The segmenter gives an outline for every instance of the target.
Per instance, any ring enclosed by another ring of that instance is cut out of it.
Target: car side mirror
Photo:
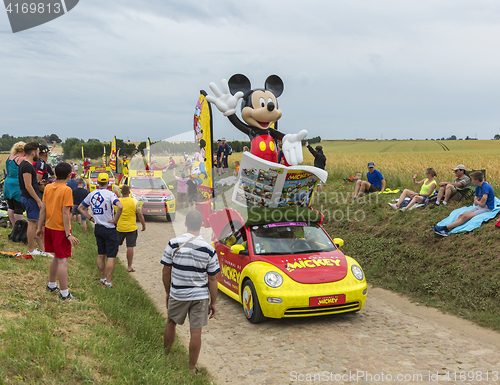
[[[175,189],[174,188],[174,186],[172,185],[168,185],[168,189],[171,190]]]
[[[231,253],[235,254],[244,255],[248,255],[248,250],[245,250],[245,248],[243,245],[239,244],[235,245],[232,245],[230,249]]]
[[[334,240],[333,240],[335,245],[339,248],[343,246],[344,244],[344,243],[343,239],[339,238],[334,238]]]

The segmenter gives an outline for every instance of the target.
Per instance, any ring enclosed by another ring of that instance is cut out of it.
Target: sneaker
[[[397,205],[398,204],[392,203],[388,203],[390,207],[396,210],[399,208]]]
[[[435,231],[435,234],[445,237],[449,235],[448,234],[445,230],[438,230],[440,231]]]
[[[74,298],[70,293],[65,297],[61,295],[63,294],[59,294],[59,298],[62,300],[70,300],[68,301],[76,300],[75,296]]]
[[[114,288],[114,285],[111,283],[105,282],[104,285],[105,288]]]
[[[51,254],[44,251],[41,251],[36,248],[31,252],[28,252],[28,255],[35,256],[39,256],[52,257],[52,258],[55,257]]]
[[[60,291],[59,285],[58,287],[57,284],[55,288],[50,288],[48,285],[45,290],[48,292],[54,292],[56,293]]]
[[[438,232],[442,230],[443,230],[443,226],[441,226],[435,225],[437,226],[432,226],[433,230],[437,232]]]

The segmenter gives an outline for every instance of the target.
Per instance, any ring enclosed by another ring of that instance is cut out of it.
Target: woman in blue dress
[[[4,183],[4,198],[8,203],[8,213],[9,219],[13,228],[16,221],[23,218],[23,208],[21,202],[21,192],[19,184],[19,166],[23,159],[25,142],[20,141],[14,144],[11,150],[11,154],[6,161],[6,168],[7,176]]]

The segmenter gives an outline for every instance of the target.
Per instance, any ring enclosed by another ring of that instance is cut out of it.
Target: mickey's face
[[[248,98],[247,106],[243,108],[241,115],[244,121],[251,126],[261,129],[267,129],[273,123],[280,119],[282,115],[281,110],[277,108],[277,101],[275,96],[272,92],[265,90],[255,90]]]

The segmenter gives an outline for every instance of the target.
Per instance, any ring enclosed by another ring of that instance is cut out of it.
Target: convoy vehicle
[[[173,186],[168,186],[162,178],[162,171],[153,171],[129,170],[128,175],[123,177],[121,181],[121,185],[125,184],[129,186],[131,191],[131,196],[142,203],[142,214],[146,216],[156,216],[161,215],[166,216],[168,221],[175,221],[176,200],[174,195],[171,190],[173,190]]]
[[[218,257],[221,270],[218,277],[218,288],[230,297],[241,303],[247,320],[253,323],[263,322],[266,318],[305,317],[358,311],[363,308],[367,294],[367,284],[362,268],[353,258],[344,255],[339,249],[343,244],[343,240],[338,238],[332,239],[321,225],[324,218],[322,214],[309,208],[291,207],[274,209],[258,209],[245,221],[237,210],[225,208],[210,215],[209,221],[214,233],[214,244]]]

